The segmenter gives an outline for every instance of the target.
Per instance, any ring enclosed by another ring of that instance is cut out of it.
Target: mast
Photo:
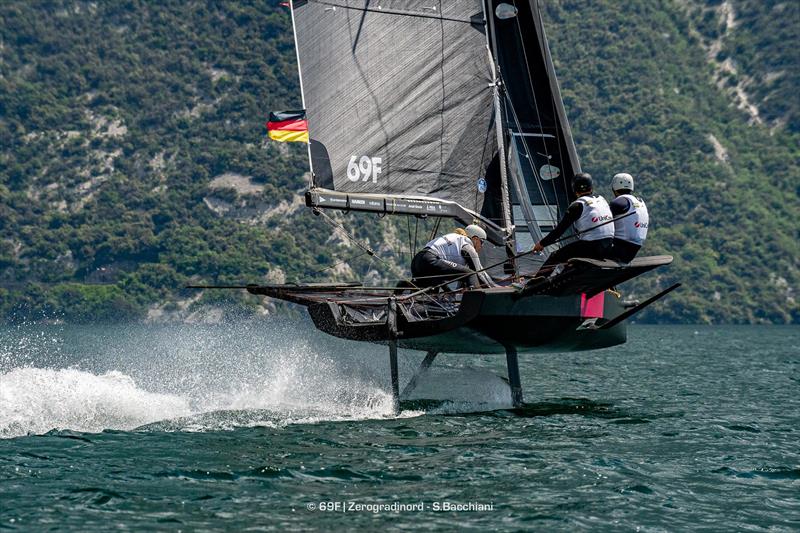
[[[487,49],[493,80],[492,85],[495,116],[495,127],[497,140],[501,182],[501,206],[504,224],[508,237],[513,238],[513,228],[511,212],[511,206],[508,185],[507,166],[505,152],[505,142],[503,116],[500,100],[501,79],[499,75],[499,68],[492,53],[492,48],[496,48],[495,27],[492,17],[493,11],[487,9],[484,1],[483,6],[485,20],[489,30],[487,34]]]
[[[303,82],[302,71],[299,58],[299,51],[294,13],[294,0],[290,0],[289,7],[291,15],[293,36],[295,46],[296,60],[298,72],[298,79],[300,88],[301,102],[303,109],[306,110],[306,104],[303,86]],[[309,167],[311,178],[310,186],[313,187],[315,181],[314,178],[314,174],[313,163],[311,155],[311,145],[309,141],[307,145],[307,150],[309,162]]]
[[[491,38],[499,81],[502,85],[502,118],[505,148],[511,217],[514,230],[514,240],[518,251],[529,248],[551,230],[572,199],[571,182],[574,174],[581,170],[567,120],[546,38],[537,0],[520,1],[486,0]],[[524,260],[526,264],[521,270],[537,270],[542,257],[527,256]]]

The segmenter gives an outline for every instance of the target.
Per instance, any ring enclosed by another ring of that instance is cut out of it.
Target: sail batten
[[[447,16],[439,14],[436,6],[429,3],[420,10],[415,11],[409,10],[394,9],[382,7],[390,2],[383,2],[381,6],[369,7],[370,2],[366,2],[365,5],[357,6],[350,2],[338,2],[330,0],[307,0],[308,3],[313,3],[327,6],[330,8],[339,8],[353,11],[370,12],[383,14],[424,18],[454,22],[459,22],[472,25],[483,24],[482,18],[471,17],[467,18],[463,17]],[[307,2],[295,2],[297,6]],[[407,5],[408,2],[401,2]]]

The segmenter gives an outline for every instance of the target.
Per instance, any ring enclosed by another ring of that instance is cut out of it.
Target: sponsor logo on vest
[[[634,224],[635,227],[640,228],[640,227],[643,228],[647,229],[648,227],[648,223],[642,223],[638,221]]]
[[[609,221],[612,217],[607,215],[603,215],[598,217],[596,216],[591,219],[593,223]]]

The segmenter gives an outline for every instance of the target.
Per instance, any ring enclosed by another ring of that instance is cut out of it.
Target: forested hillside
[[[397,277],[405,266],[403,236],[416,230],[403,220],[381,225],[366,217],[347,217],[347,225],[379,252],[381,259],[371,261],[342,235],[302,206],[307,167],[305,146],[265,142],[264,121],[269,111],[301,107],[288,10],[277,2],[151,2],[133,0],[113,2],[0,2],[0,313],[7,321],[46,317],[82,320],[185,317],[223,296],[180,290],[186,282],[246,282]],[[628,288],[641,297],[678,279],[687,286],[641,317],[645,321],[798,323],[797,289],[800,284],[800,137],[798,92],[800,12],[797,2],[713,1],[550,1],[544,2],[545,21],[567,110],[584,167],[605,187],[616,171],[634,173],[654,219],[648,251],[676,255],[675,265]],[[256,298],[237,297],[238,306],[260,313],[265,304]]]
[[[666,273],[644,277],[633,285],[642,296],[675,279],[685,282],[685,288],[642,318],[651,320],[760,322],[786,322],[799,320],[797,293],[800,276],[800,200],[800,136],[797,131],[800,58],[796,52],[800,39],[800,4],[789,2],[585,2],[571,0],[546,3],[550,42],[569,115],[584,168],[607,182],[615,172],[627,171],[638,177],[639,192],[652,204],[653,221],[648,250],[673,254],[677,261]]]
[[[269,110],[301,108],[290,21],[287,10],[272,2],[34,2],[20,1],[1,4],[2,32],[0,212],[0,308],[8,318],[48,316],[72,319],[138,318],[155,303],[169,302],[164,311],[210,302],[223,295],[207,293],[200,302],[193,301],[198,294],[177,290],[190,280],[225,283],[314,279],[314,271],[334,264],[333,248],[322,246],[331,235],[330,229],[300,205],[308,167],[305,146],[267,143],[264,123]]]

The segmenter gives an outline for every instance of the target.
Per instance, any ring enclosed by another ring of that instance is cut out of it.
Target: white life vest
[[[450,233],[437,238],[427,243],[426,247],[431,249],[438,257],[461,265],[466,265],[466,260],[462,255],[461,250],[464,245],[472,243],[469,238],[456,233]]]
[[[614,224],[609,222],[614,218],[606,199],[599,195],[593,196],[586,195],[578,198],[576,201],[583,204],[583,210],[579,219],[573,224],[580,240],[591,241],[607,238],[613,238],[615,233],[614,229]]]
[[[619,196],[628,200],[629,204],[628,210],[620,215],[620,219],[615,221],[615,237],[641,246],[645,241],[648,229],[649,221],[649,214],[645,202],[640,198],[635,197],[631,194],[624,194]],[[636,213],[626,216],[624,216],[633,211]]]

